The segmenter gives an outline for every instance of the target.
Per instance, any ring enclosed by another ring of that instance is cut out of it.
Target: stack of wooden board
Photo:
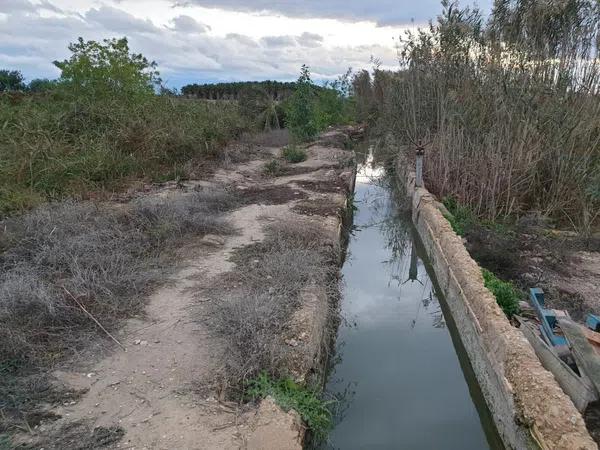
[[[566,311],[549,309],[545,309],[544,294],[540,288],[531,288],[530,293],[531,314],[523,312],[522,316],[516,316],[522,331],[533,347],[543,366],[553,374],[561,387],[571,398],[578,409],[583,412],[589,403],[600,399],[600,332],[600,318],[593,315],[588,315],[585,326],[575,323]]]

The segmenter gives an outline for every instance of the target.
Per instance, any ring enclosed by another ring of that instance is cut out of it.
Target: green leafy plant
[[[316,136],[319,131],[318,121],[316,115],[316,92],[312,82],[309,68],[304,64],[301,69],[301,74],[297,82],[295,92],[287,102],[286,119],[286,124],[289,129],[292,136],[298,141],[306,141],[311,139]]]
[[[495,297],[497,302],[504,312],[509,318],[518,313],[519,311],[519,301],[522,296],[520,292],[512,283],[501,280],[493,273],[486,269],[482,269],[482,273],[484,280],[485,287],[489,289]]]
[[[307,158],[307,154],[305,150],[292,145],[282,148],[282,155],[285,160],[291,163],[299,163],[305,161]]]
[[[332,413],[330,408],[333,403],[332,401],[326,401],[320,398],[318,391],[300,385],[290,378],[273,379],[263,372],[256,378],[248,383],[246,392],[248,397],[253,400],[266,397],[271,396],[280,407],[287,411],[291,409],[297,411],[318,440],[326,437],[327,433],[332,427]]]
[[[466,207],[462,206],[452,197],[445,197],[442,202],[450,214],[445,214],[445,218],[449,221],[452,228],[458,236],[464,236],[468,229],[476,220],[472,212]]]

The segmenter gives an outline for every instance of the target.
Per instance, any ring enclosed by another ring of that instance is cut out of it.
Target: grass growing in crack
[[[313,284],[324,287],[332,294],[337,291],[337,266],[339,259],[339,246],[316,225],[310,222],[299,221],[282,223],[269,227],[264,241],[241,248],[232,258],[236,265],[236,269],[222,277],[221,288],[211,285],[208,293],[212,298],[207,324],[216,335],[224,339],[226,346],[223,377],[229,386],[238,387],[246,380],[251,379],[264,371],[275,377],[285,376],[284,369],[290,350],[282,338],[290,319],[300,303],[299,295],[304,288]]]
[[[297,411],[314,435],[317,440],[323,440],[332,426],[332,413],[330,407],[333,402],[321,399],[318,390],[314,390],[299,384],[287,377],[277,379],[273,379],[263,372],[254,379],[248,382],[246,393],[250,400],[262,399],[271,396],[278,405],[287,412],[291,409]]]
[[[482,269],[485,287],[489,289],[495,297],[497,302],[504,312],[509,318],[518,313],[519,311],[519,301],[522,297],[520,292],[512,283],[501,280],[494,274],[488,270]]]
[[[282,148],[282,155],[285,160],[291,163],[298,163],[302,162],[306,160],[308,156],[305,150],[295,146],[291,145]]]
[[[119,210],[87,202],[79,203],[69,201],[46,205],[21,216],[1,222],[3,230],[0,239],[4,250],[0,257],[0,356],[2,375],[0,379],[0,405],[4,413],[0,418],[0,431],[10,427],[12,422],[21,420],[47,397],[52,397],[47,378],[38,379],[36,369],[50,368],[67,357],[76,356],[90,344],[105,339],[97,327],[76,304],[71,295],[105,326],[115,326],[121,320],[141,312],[145,301],[145,293],[168,275],[163,259],[169,249],[175,247],[189,237],[211,233],[223,234],[233,232],[230,226],[222,217],[222,212],[237,205],[230,192],[222,190],[196,192],[171,198],[137,200]]]

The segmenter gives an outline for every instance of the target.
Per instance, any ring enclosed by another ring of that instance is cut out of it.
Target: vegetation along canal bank
[[[61,75],[56,79],[25,82],[19,70],[0,70],[0,449],[146,448],[151,449],[297,449],[308,447],[595,449],[600,441],[600,205],[600,3],[596,0],[497,0],[490,14],[443,0],[440,17],[426,29],[408,31],[398,42],[399,67],[391,71],[372,58],[373,68],[316,85],[306,64],[296,82],[268,81],[187,85],[179,92],[163,86],[156,63],[130,50],[128,38],[72,42],[66,59],[52,63]],[[319,47],[338,52],[316,33],[249,40],[257,51],[273,43],[283,54],[301,49],[303,58]],[[374,145],[355,185],[357,143],[366,132]],[[27,18],[38,6],[51,23],[59,13],[42,1],[23,8],[10,4]],[[183,16],[168,31],[199,29]],[[193,39],[220,33],[207,27]],[[103,8],[80,19],[113,12]],[[237,33],[225,38],[245,45]],[[353,211],[356,225],[346,234]],[[393,182],[405,191],[396,197]]]
[[[338,290],[342,227],[354,181],[353,137],[361,136],[361,127],[328,127],[347,121],[347,99],[337,87],[315,87],[305,66],[285,104],[283,129],[270,97],[255,85],[235,103],[187,99],[158,88],[156,65],[129,50],[127,40],[80,41],[70,45],[71,58],[55,64],[62,70],[61,79],[47,83],[43,92],[21,88],[0,93],[1,136],[0,205],[2,210],[0,245],[0,449],[177,448],[301,448],[307,428],[316,436],[328,429],[331,417],[319,395]]]

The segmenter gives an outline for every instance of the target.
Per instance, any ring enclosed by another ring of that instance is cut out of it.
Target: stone
[[[225,244],[225,239],[222,237],[217,235],[207,234],[202,238],[200,242],[205,245],[214,246],[216,247],[221,246]]]

